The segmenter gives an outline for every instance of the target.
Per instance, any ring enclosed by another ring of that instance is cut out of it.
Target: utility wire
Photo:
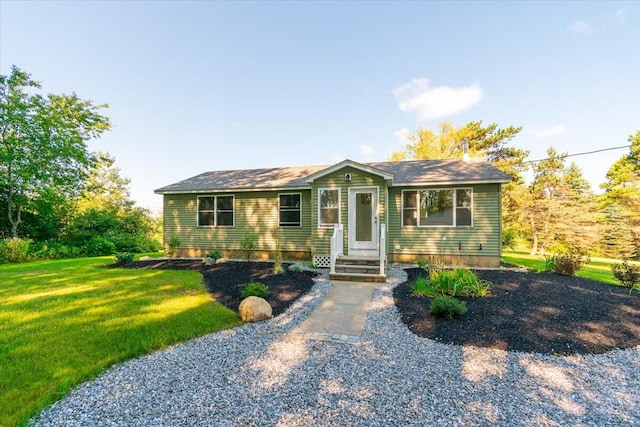
[[[626,145],[624,146],[614,147],[602,149],[597,150],[593,151],[579,153],[564,155],[566,156],[560,156],[560,155],[557,157],[561,157],[565,158],[578,156],[592,154],[607,151],[622,149],[631,147],[631,145]],[[533,160],[522,162],[525,164],[543,162],[541,161],[551,160],[548,158],[543,159]]]

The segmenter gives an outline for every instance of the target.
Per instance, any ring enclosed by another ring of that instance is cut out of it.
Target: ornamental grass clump
[[[491,283],[481,279],[471,270],[463,268],[456,268],[452,270],[443,270],[434,275],[430,281],[431,287],[438,293],[442,295],[469,297],[481,297],[486,295],[489,291],[491,287]]]
[[[435,316],[450,319],[457,318],[467,313],[466,303],[464,301],[460,301],[450,296],[444,295],[440,295],[433,299],[429,307],[431,314]]]
[[[430,297],[434,297],[438,295],[436,290],[432,287],[430,283],[430,279],[426,277],[418,277],[414,283],[410,287],[413,295],[419,296]]]

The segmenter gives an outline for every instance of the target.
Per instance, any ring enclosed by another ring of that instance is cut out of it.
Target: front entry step
[[[386,282],[386,275],[380,275],[380,262],[379,257],[355,256],[339,256],[336,261],[335,273],[329,275],[331,280],[350,281],[373,282]]]

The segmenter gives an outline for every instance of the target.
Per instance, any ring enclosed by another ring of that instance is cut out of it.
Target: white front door
[[[378,187],[368,187],[366,188],[349,188],[349,222],[348,226],[349,242],[349,254],[354,255],[364,255],[377,253],[378,237]]]

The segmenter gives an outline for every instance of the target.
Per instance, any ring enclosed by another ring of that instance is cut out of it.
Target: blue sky
[[[158,211],[161,207],[161,196],[152,194],[154,189],[208,170],[234,169],[335,163],[346,158],[361,162],[387,160],[391,152],[403,148],[402,133],[422,127],[433,128],[446,119],[459,126],[471,121],[524,127],[512,144],[531,151],[530,159],[543,158],[549,145],[561,152],[575,153],[628,144],[626,138],[640,128],[640,2],[632,2],[282,2],[36,2],[0,0],[0,73],[8,74],[13,63],[34,76],[48,93],[75,92],[82,98],[111,105],[105,113],[112,118],[114,129],[89,146],[114,155],[123,175],[132,180],[131,195],[141,205]],[[596,190],[607,170],[625,152],[620,150],[573,158]]]

